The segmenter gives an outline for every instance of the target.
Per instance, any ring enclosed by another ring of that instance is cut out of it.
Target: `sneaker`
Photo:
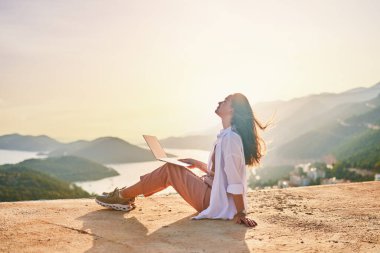
[[[103,192],[102,195],[108,195],[114,192],[112,191],[110,192]],[[127,187],[125,186],[120,189],[118,187],[114,188],[119,190],[119,191],[124,189],[125,188]]]
[[[102,206],[122,211],[128,211],[133,210],[136,206],[134,202],[135,201],[135,197],[126,199],[122,198],[119,197],[119,193],[120,189],[116,188],[113,192],[107,193],[103,195],[99,196],[97,196],[95,200],[97,204],[101,205]]]

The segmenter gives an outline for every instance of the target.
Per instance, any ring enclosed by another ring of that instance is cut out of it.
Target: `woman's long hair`
[[[264,130],[269,126],[269,122],[265,125],[264,125],[258,121],[254,115],[251,107],[247,98],[243,94],[239,93],[232,94],[231,103],[233,110],[233,116],[231,121],[231,125],[235,128],[237,132],[241,137],[243,144],[244,153],[245,159],[245,164],[249,166],[259,165],[261,159],[264,151],[266,147],[264,142],[262,138],[258,135],[257,128]]]

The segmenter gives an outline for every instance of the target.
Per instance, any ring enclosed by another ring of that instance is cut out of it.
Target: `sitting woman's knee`
[[[186,171],[187,169],[181,166],[169,163],[165,163],[161,168],[166,174],[179,174],[186,173]]]

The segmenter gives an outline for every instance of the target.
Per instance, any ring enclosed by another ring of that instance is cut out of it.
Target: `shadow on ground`
[[[172,223],[167,223],[168,217],[162,218],[162,222],[150,220],[147,217],[145,223],[150,224],[148,228],[134,216],[133,212],[128,213],[106,209],[91,212],[77,219],[83,221],[83,231],[87,231],[93,238],[93,247],[85,252],[128,252],[132,251],[141,252],[243,252],[250,252],[245,242],[245,235],[248,228],[234,224],[233,221],[221,220],[191,220],[192,215],[183,218]]]

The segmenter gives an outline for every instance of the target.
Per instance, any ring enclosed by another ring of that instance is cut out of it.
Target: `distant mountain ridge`
[[[36,152],[38,151],[48,153],[48,157],[53,157],[71,155],[81,157],[100,163],[125,163],[134,162],[153,161],[155,159],[151,151],[129,143],[117,137],[101,137],[91,141],[80,140],[68,143],[62,143],[44,135],[42,136],[35,136],[15,134],[6,135],[0,136],[0,149],[13,150],[32,151]],[[168,156],[172,156],[170,153]]]
[[[93,161],[104,164],[111,163],[126,163],[137,162],[150,161],[155,160],[150,150],[144,149],[135,145],[129,143],[119,138],[113,137],[102,137],[89,142],[73,143],[69,144],[62,147],[49,153],[49,157],[69,155],[77,156],[86,158]]]
[[[339,93],[328,93],[314,94],[285,101],[278,100],[271,102],[258,103],[253,106],[253,110],[257,118],[264,123],[275,113],[274,125],[261,134],[267,144],[268,152],[262,161],[270,165],[282,164],[284,160],[276,154],[281,149],[290,146],[305,135],[334,124],[339,121],[344,125],[344,120],[357,114],[362,114],[367,112],[376,106],[373,101],[380,92],[380,82],[370,87],[360,87],[352,89]],[[46,150],[50,151],[50,156],[70,155],[81,156],[102,163],[118,163],[148,161],[155,160],[150,151],[131,144],[121,139],[113,137],[103,137],[92,141],[80,141],[64,144],[56,141],[42,148],[42,144],[36,146],[35,151]],[[217,135],[222,128],[220,125],[194,135],[170,137],[159,141],[167,148],[199,149],[211,151],[211,146]],[[4,136],[0,136],[0,148],[22,150],[26,147],[30,150],[33,145],[21,143],[17,146],[17,141],[13,141],[12,145],[4,141]]]
[[[273,114],[275,115],[274,122],[269,129],[261,133],[262,136],[268,145],[268,155],[262,160],[266,163],[273,165],[282,164],[283,161],[275,157],[274,151],[289,142],[294,140],[302,135],[336,121],[339,118],[346,118],[352,116],[354,112],[359,113],[363,113],[369,110],[369,106],[365,103],[375,98],[380,92],[380,82],[368,88],[362,87],[353,89],[340,93],[328,93],[314,94],[285,101],[280,100],[255,104],[253,108],[256,117],[263,123],[270,119]],[[186,148],[210,150],[210,146],[222,127],[217,126],[196,136],[171,137],[160,141],[168,147],[171,148]]]
[[[15,133],[13,134],[9,134],[0,136],[0,149],[12,150],[29,151],[43,151],[43,152],[52,150],[58,148],[63,144],[45,135],[34,136],[28,135],[23,135]]]
[[[344,105],[345,110],[342,114],[342,105],[332,110],[332,115],[337,115],[336,110],[340,112],[340,118],[336,118],[332,117],[326,124],[318,127],[318,129],[312,130],[279,147],[272,155],[278,158],[283,162],[286,160],[319,160],[324,156],[330,154],[345,142],[350,143],[351,139],[366,132],[372,127],[374,128],[379,127],[380,117],[380,94],[374,99],[358,103]],[[365,141],[360,143],[364,145]],[[340,154],[343,152],[336,151]],[[356,148],[360,148],[357,144]],[[376,133],[376,129],[373,131]],[[380,131],[377,131],[380,135]]]

